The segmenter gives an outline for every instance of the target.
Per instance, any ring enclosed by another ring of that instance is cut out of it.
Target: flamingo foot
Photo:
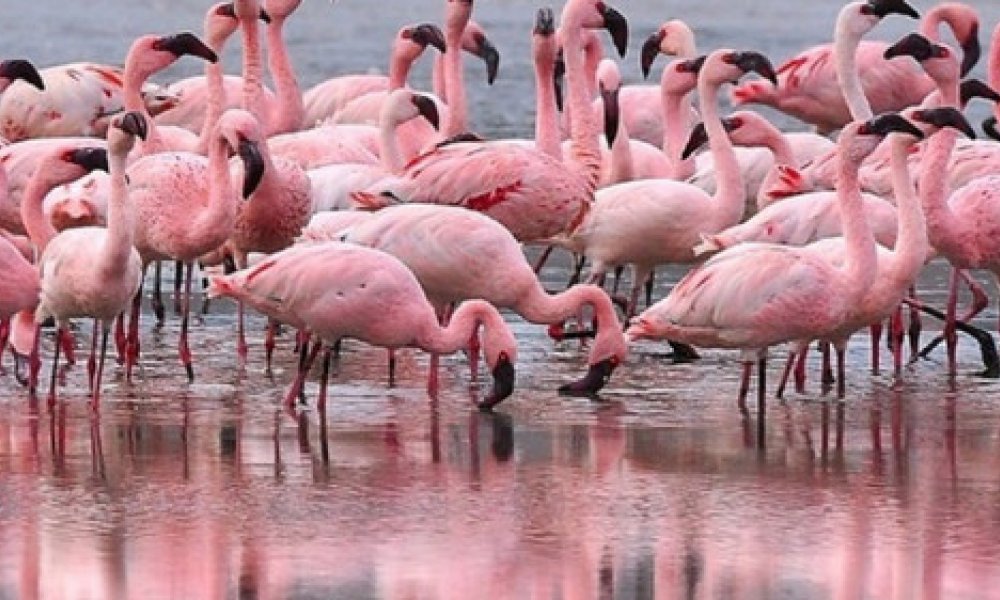
[[[562,386],[558,389],[559,393],[564,395],[579,396],[591,396],[595,395],[606,385],[617,365],[617,360],[612,357],[590,365],[586,374],[582,379]]]

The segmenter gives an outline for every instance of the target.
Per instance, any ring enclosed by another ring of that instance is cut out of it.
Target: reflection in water
[[[766,444],[745,445],[744,421],[735,412],[726,423],[701,427],[639,426],[625,404],[615,401],[592,404],[587,416],[568,424],[520,421],[504,414],[481,414],[452,397],[424,403],[383,399],[395,417],[367,424],[345,423],[309,410],[249,410],[237,400],[210,411],[188,402],[158,407],[123,404],[94,420],[82,403],[60,402],[51,410],[9,402],[0,416],[2,461],[0,527],[0,598],[283,598],[287,597],[390,598],[990,598],[1000,589],[1000,516],[996,511],[1000,455],[996,418],[983,420],[977,406],[965,407],[953,392],[936,401],[911,402],[898,390],[883,389],[853,403],[819,402],[772,404]]]

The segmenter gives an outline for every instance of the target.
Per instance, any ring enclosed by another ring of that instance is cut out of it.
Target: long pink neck
[[[482,325],[484,329],[484,344],[488,350],[497,346],[496,341],[507,327],[497,310],[490,304],[481,300],[469,300],[462,303],[451,317],[447,326],[442,328],[435,320],[428,321],[416,337],[416,345],[429,352],[440,354],[449,354],[463,348],[467,347],[473,333]]]
[[[844,268],[846,298],[860,300],[864,295],[875,279],[877,261],[874,237],[864,214],[858,172],[860,163],[840,157],[838,161],[837,197],[840,209],[846,257]]]
[[[63,181],[56,181],[47,177],[46,166],[42,164],[36,170],[29,181],[22,197],[21,206],[21,218],[28,235],[40,254],[44,251],[49,242],[58,233],[50,222],[43,213],[43,202],[46,194]]]
[[[128,202],[128,196],[126,177],[127,155],[109,151],[108,155],[109,169],[110,193],[108,204],[107,227],[108,232],[102,258],[104,268],[110,270],[118,269],[123,270],[133,249],[133,245],[135,225],[134,212]]]
[[[713,221],[705,231],[717,231],[737,223],[742,215],[745,207],[746,193],[738,163],[731,143],[719,116],[718,103],[719,84],[711,82],[708,77],[700,76],[697,87],[701,103],[702,117],[709,142],[709,148],[715,165],[717,186],[713,199]]]
[[[998,23],[993,32],[989,49],[988,64],[988,83],[991,88],[995,90],[1000,89],[1000,23]],[[994,114],[1000,118],[1000,106],[995,106]]]
[[[947,25],[956,36],[960,33],[965,33],[963,29],[972,13],[968,7],[956,3],[946,2],[934,7],[925,14],[919,25],[919,32],[932,41],[940,41],[939,25],[943,23]]]
[[[432,90],[436,96],[446,103],[448,102],[447,92],[446,69],[446,64],[444,55],[438,53],[434,58],[432,69]]]
[[[204,121],[200,132],[196,149],[198,153],[207,156],[210,140],[216,124],[222,113],[224,92],[223,67],[220,59],[217,63],[206,61],[205,71],[207,98]],[[210,46],[220,58],[227,38],[223,38],[219,40],[211,40]]]
[[[198,238],[202,236],[197,233],[217,229],[219,222],[230,222],[235,217],[237,206],[230,173],[227,141],[218,133],[210,143],[208,151],[208,198],[207,207],[198,214],[190,216],[192,223],[191,228]]]
[[[592,190],[596,188],[600,179],[601,157],[597,136],[599,131],[592,112],[588,87],[594,78],[588,76],[584,62],[583,46],[581,37],[582,29],[579,25],[569,26],[563,24],[563,39],[564,57],[566,68],[567,106],[569,110],[570,128],[570,155],[576,170]]]
[[[864,93],[860,77],[856,65],[856,52],[861,40],[859,36],[852,33],[848,26],[849,20],[852,16],[853,5],[849,5],[842,10],[835,26],[834,43],[835,67],[841,90],[853,120],[869,120],[873,115],[870,104]]]
[[[403,170],[405,163],[398,142],[398,138],[396,129],[400,124],[392,119],[388,111],[384,111],[380,114],[379,127],[379,143],[380,161],[383,168],[392,173],[397,174]]]
[[[305,113],[303,98],[283,35],[284,17],[273,16],[266,29],[268,48],[268,65],[274,82],[277,101],[266,124],[268,135],[272,135],[300,130]]]
[[[661,81],[661,103],[664,122],[663,148],[669,167],[669,178],[677,180],[685,180],[695,173],[696,166],[694,158],[681,159],[682,150],[690,133],[692,104],[690,90],[680,94],[671,91],[663,84],[669,76],[669,71],[676,66],[672,62],[664,71]]]
[[[460,27],[450,27],[445,31],[446,49],[444,56],[445,64],[445,78],[446,88],[449,92],[448,114],[443,132],[446,138],[468,131],[467,114],[467,103],[465,95],[461,42],[464,25]]]
[[[514,308],[528,321],[534,323],[560,323],[569,318],[578,315],[581,307],[590,306],[596,320],[598,333],[591,354],[591,363],[608,357],[597,355],[605,349],[615,347],[622,334],[622,327],[608,294],[598,287],[593,285],[577,284],[558,294],[549,294],[539,285],[533,286]]]
[[[554,62],[553,58],[540,53],[534,60],[536,99],[535,136],[536,148],[561,162],[562,154],[558,121],[558,112],[553,84],[554,68]]]
[[[249,112],[262,124],[266,124],[268,120],[265,112],[262,77],[263,73],[259,32],[256,17],[241,19],[240,25],[243,39],[243,90],[242,107]]]
[[[931,244],[940,252],[954,262],[961,262],[967,236],[966,227],[952,212],[947,201],[949,191],[948,180],[943,174],[947,173],[952,153],[958,134],[953,128],[944,128],[933,136],[926,144],[926,148],[920,166],[919,188]],[[956,80],[955,85],[946,87],[943,91],[943,101],[946,106],[957,106],[958,94]]]
[[[413,63],[402,51],[394,47],[390,57],[388,73],[388,91],[393,91],[407,86],[407,79]]]
[[[162,136],[155,122],[150,115],[141,94],[143,85],[152,73],[140,68],[137,63],[142,59],[134,52],[130,52],[126,60],[123,78],[124,111],[136,111],[142,114],[148,126],[146,140],[137,140],[137,156],[144,156],[168,150],[165,146]]]
[[[892,259],[884,273],[880,273],[880,282],[885,277],[888,283],[895,281],[909,285],[915,279],[926,261],[929,246],[927,230],[923,213],[908,167],[909,149],[908,145],[896,139],[891,139],[891,166],[893,190],[898,210],[898,232]]]
[[[615,138],[613,139],[610,154],[611,161],[609,182],[613,184],[630,181],[635,179],[635,165],[628,130],[623,118],[619,123]]]
[[[766,125],[764,144],[772,153],[774,157],[774,163],[780,165],[797,166],[791,146],[787,137],[778,129],[768,123]]]

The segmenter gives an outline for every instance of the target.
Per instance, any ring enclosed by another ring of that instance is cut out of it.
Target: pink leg
[[[0,377],[6,373],[2,363],[2,357],[6,349],[10,333],[10,321],[8,317],[4,319],[0,319]]]
[[[796,392],[800,394],[805,394],[806,370],[806,362],[809,349],[809,345],[805,344],[798,352],[798,359],[795,366],[794,376]]]
[[[429,365],[428,388],[428,394],[432,396],[436,396],[439,389],[439,356],[436,354],[431,354]]]
[[[922,329],[922,319],[919,310],[911,305],[909,309],[910,318],[908,332],[911,354],[911,360],[915,360],[918,356],[920,348],[920,336]],[[910,298],[917,300],[917,294],[915,286],[911,286],[908,294]]]
[[[880,368],[880,346],[883,327],[882,322],[872,323],[869,327],[871,342],[871,361],[872,373],[876,375],[879,374]]]
[[[481,346],[480,345],[479,333],[478,329],[471,334],[468,349],[468,355],[470,366],[470,380],[474,383],[478,381],[478,365]]]
[[[946,343],[948,360],[948,372],[949,376],[954,376],[957,371],[957,334],[955,326],[957,307],[957,292],[958,282],[961,275],[958,269],[953,268],[949,288],[949,292],[944,329],[943,334]]]
[[[902,305],[896,307],[890,321],[891,329],[891,338],[893,357],[894,374],[897,378],[901,375],[902,365],[902,349],[904,333],[903,330],[903,322]]]
[[[749,389],[749,385],[753,362],[743,362],[740,384],[738,395],[738,408],[744,415],[748,414],[746,399]]]
[[[75,350],[74,337],[68,329],[57,329],[57,342],[62,346],[62,350],[64,354],[67,365],[73,365],[76,363],[75,356]]]
[[[293,407],[301,394],[305,380],[311,367],[317,356],[322,345],[322,340],[315,340],[312,348],[308,353],[305,351],[308,346],[308,339],[300,357],[299,369],[286,395],[285,403],[289,408]]]
[[[41,329],[41,325],[36,325],[36,329],[32,347],[28,359],[28,366],[29,368],[28,381],[29,397],[35,398],[37,393],[38,381],[41,366],[40,351]]]
[[[830,353],[830,344],[827,342],[821,342],[820,344],[822,360],[822,381],[823,385],[831,385],[835,380],[831,366]]]
[[[54,345],[54,354],[52,366],[50,385],[48,399],[48,404],[50,408],[55,406],[57,398],[57,374],[61,345],[60,339],[64,328],[58,325],[56,335],[56,342]]]
[[[270,375],[272,371],[272,362],[273,352],[276,344],[275,339],[275,333],[277,326],[277,322],[269,318],[267,323],[265,341],[265,353],[266,361],[265,374]]]
[[[129,316],[129,324],[128,337],[126,347],[126,381],[131,384],[132,382],[132,372],[139,359],[140,353],[139,321],[141,310],[143,287],[140,282],[140,286],[133,300],[131,312]],[[145,269],[143,269],[143,275],[145,275]]]
[[[537,275],[541,270],[548,259],[554,248],[554,246],[550,245],[545,248],[536,263],[533,268],[535,274]]]
[[[845,366],[845,349],[841,347],[836,349],[837,375],[837,395],[838,399],[843,399],[845,396],[846,387]]]
[[[96,371],[99,329],[99,320],[95,319],[94,318],[90,354],[87,362],[88,384],[88,390],[93,393],[94,385],[94,376]]]
[[[989,300],[988,296],[982,286],[970,276],[966,270],[959,270],[958,277],[965,281],[973,298],[969,309],[961,320],[966,322],[972,319],[988,306]]]
[[[188,336],[192,279],[193,265],[187,265],[183,296],[181,300],[181,310],[182,316],[180,337],[179,338],[179,355],[186,373],[189,383],[194,382],[193,360],[191,352],[189,347]],[[181,263],[181,269],[183,269],[183,263]]]
[[[796,362],[797,355],[794,351],[789,353],[782,375],[780,382],[776,391],[776,397],[780,399],[783,397],[784,391],[789,377]]]
[[[125,318],[125,313],[123,312],[116,317],[115,322],[114,340],[115,342],[118,364],[124,364],[126,359],[127,351],[127,339],[124,322]]]
[[[238,336],[237,345],[238,365],[240,369],[245,369],[247,363],[248,347],[245,337],[244,326],[244,306],[241,300],[238,303]]]
[[[318,402],[318,408],[321,414],[325,414],[327,397],[327,389],[332,357],[332,353],[330,348],[328,347],[324,354]]]
[[[100,403],[100,399],[101,385],[107,349],[107,345],[109,333],[109,328],[106,323],[101,322],[101,345],[99,358],[93,388],[91,403],[91,409],[98,410]]]

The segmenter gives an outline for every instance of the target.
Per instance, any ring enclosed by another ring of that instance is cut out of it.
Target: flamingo
[[[482,410],[490,410],[512,393],[517,349],[514,336],[495,308],[485,301],[471,300],[459,305],[446,329],[439,326],[434,309],[411,271],[395,257],[377,250],[336,242],[323,242],[292,247],[269,257],[254,268],[211,279],[208,294],[213,297],[227,296],[248,304],[269,317],[310,332],[331,346],[343,338],[355,338],[371,344],[393,348],[415,346],[440,355],[462,349],[481,324],[484,328],[484,350],[495,381],[493,390],[479,405]],[[325,392],[328,369],[324,368],[319,408],[325,410]]]
[[[863,295],[850,318],[834,331],[827,334],[823,340],[830,341],[836,350],[838,379],[838,397],[844,396],[844,367],[843,362],[846,345],[851,335],[860,328],[881,323],[895,312],[908,291],[912,289],[921,270],[931,254],[924,216],[908,167],[910,150],[919,138],[904,134],[893,134],[885,140],[890,146],[894,190],[899,209],[897,241],[892,250],[887,250],[881,244],[877,249],[876,279]],[[924,124],[925,136],[933,136],[945,126],[974,138],[973,129],[955,107],[912,110],[906,115],[914,124]],[[844,237],[832,237],[809,246],[838,267],[843,266],[847,252]],[[901,372],[901,335],[892,335],[896,376]],[[805,352],[807,345],[800,345],[790,354],[778,392],[779,397],[797,353]]]
[[[814,249],[762,243],[743,244],[721,252],[687,274],[666,297],[634,319],[626,332],[627,340],[652,339],[678,340],[698,346],[739,349],[743,351],[744,370],[739,399],[740,409],[745,411],[745,397],[753,358],[758,361],[758,399],[763,407],[766,348],[779,343],[820,338],[842,326],[852,315],[876,276],[876,246],[863,215],[858,182],[858,170],[862,161],[889,132],[898,131],[921,137],[921,131],[898,115],[890,114],[846,125],[838,140],[841,168],[838,191],[844,217],[845,261],[839,268]]]
[[[0,356],[5,351],[8,339],[11,333],[11,318],[15,317],[13,321],[15,328],[20,322],[32,330],[27,336],[28,340],[33,332],[33,318],[32,311],[37,304],[40,291],[39,277],[37,268],[9,236],[0,229],[0,270],[4,275],[0,280]],[[0,366],[0,373],[4,372]]]
[[[65,143],[61,145],[50,143],[47,147],[47,152],[40,155],[39,163],[24,192],[24,200],[21,204],[21,219],[31,240],[39,254],[44,254],[46,247],[57,233],[50,223],[45,219],[41,206],[45,193],[53,187],[75,179],[95,168],[107,168],[106,151],[100,147],[81,147],[73,143]],[[40,364],[39,357],[38,336],[34,334],[28,358],[30,373],[28,383],[29,389],[33,395],[37,384],[37,375]],[[66,344],[68,352],[70,344],[64,330],[60,330],[59,345]]]
[[[95,319],[94,344],[98,327],[101,331],[101,350],[96,372],[91,379],[92,390],[91,407],[96,408],[98,404],[110,322],[126,309],[140,286],[141,260],[133,244],[133,210],[127,200],[126,159],[136,140],[145,137],[147,131],[144,117],[139,112],[129,112],[113,118],[108,130],[108,147],[106,158],[111,176],[111,193],[107,227],[82,227],[63,231],[48,241],[39,259],[41,286],[40,301],[35,313],[35,320],[39,325],[48,318],[53,317],[61,331],[67,329],[69,319],[77,317],[91,317]],[[59,344],[56,346],[49,400],[54,403]]]
[[[633,268],[633,283],[628,312],[630,316],[635,310],[639,289],[658,263],[693,263],[696,259],[691,249],[700,234],[715,232],[738,221],[744,208],[743,186],[732,149],[718,116],[718,92],[723,84],[738,78],[752,70],[766,77],[774,77],[771,65],[763,55],[748,51],[717,50],[708,56],[698,75],[698,87],[703,114],[709,134],[711,149],[724,174],[715,196],[710,196],[694,185],[667,179],[651,179],[628,182],[598,190],[593,209],[575,233],[555,241],[574,251],[582,253],[591,261],[590,282],[599,282],[609,267],[629,263]]]
[[[232,189],[228,157],[230,152],[237,152],[244,163],[242,195],[245,199],[253,194],[263,175],[264,164],[259,148],[259,125],[247,111],[233,109],[223,113],[217,124],[207,157],[192,153],[178,152],[154,154],[144,157],[130,166],[128,174],[131,183],[130,199],[135,208],[136,228],[135,245],[142,259],[143,270],[154,260],[177,260],[188,264],[221,246],[233,232],[239,210],[237,192]],[[189,265],[185,287],[179,352],[189,380],[193,379],[192,359],[187,342],[187,330],[190,301],[191,270]],[[139,353],[138,321],[140,293],[135,296],[130,325],[126,364],[128,376]]]
[[[619,51],[623,51],[627,37],[627,23],[617,11],[596,0],[572,0],[565,5],[562,16],[562,33],[567,69],[569,104],[572,114],[572,163],[570,168],[538,149],[504,142],[470,142],[448,143],[422,155],[410,163],[402,175],[373,190],[384,194],[355,194],[355,200],[377,208],[401,199],[409,202],[424,202],[461,206],[482,212],[501,222],[522,242],[546,239],[575,228],[590,209],[592,192],[599,175],[599,152],[585,87],[581,34],[584,29],[604,27],[609,29]],[[449,89],[461,90],[461,63],[452,59],[449,63]],[[463,108],[454,101],[464,94],[455,94],[450,110],[452,117],[462,114]]]
[[[887,44],[876,42],[862,42],[861,38],[889,14],[898,14],[919,18],[918,12],[903,0],[870,0],[866,2],[850,2],[839,12],[834,34],[834,43],[815,46],[790,59],[779,68],[779,82],[772,86],[756,82],[733,89],[732,98],[735,105],[754,103],[766,104],[816,126],[820,134],[833,131],[852,119],[870,118],[871,114],[897,110],[920,102],[933,88],[933,83],[913,65],[886,61],[882,57]],[[967,49],[968,69],[978,60],[977,20],[974,13],[962,5],[948,3],[940,5],[930,12],[921,23],[921,30],[935,32],[940,21],[947,21]]]
[[[563,392],[592,394],[601,389],[617,365],[624,361],[626,352],[619,322],[612,303],[604,291],[594,285],[576,285],[557,295],[546,294],[513,235],[500,224],[484,215],[456,207],[428,205],[402,205],[382,209],[363,221],[345,228],[341,235],[343,240],[387,252],[400,260],[412,270],[433,305],[441,310],[450,303],[475,298],[485,299],[497,307],[512,309],[530,322],[555,325],[578,313],[584,304],[592,307],[597,323],[597,337],[588,357],[589,371],[582,380],[562,387]]]
[[[238,76],[223,76],[220,62],[206,64],[204,75],[185,78],[167,85],[166,90],[174,99],[172,106],[156,115],[154,119],[157,124],[183,127],[201,135],[198,152],[204,153],[216,119],[224,109],[240,107],[243,81]],[[226,41],[237,31],[239,26],[235,1],[216,3],[207,11],[204,23],[204,38],[208,46],[221,58]],[[263,8],[259,10],[259,19],[266,23],[272,19]],[[274,93],[269,90],[264,91],[269,103],[275,103]],[[217,86],[216,91],[211,88]]]

